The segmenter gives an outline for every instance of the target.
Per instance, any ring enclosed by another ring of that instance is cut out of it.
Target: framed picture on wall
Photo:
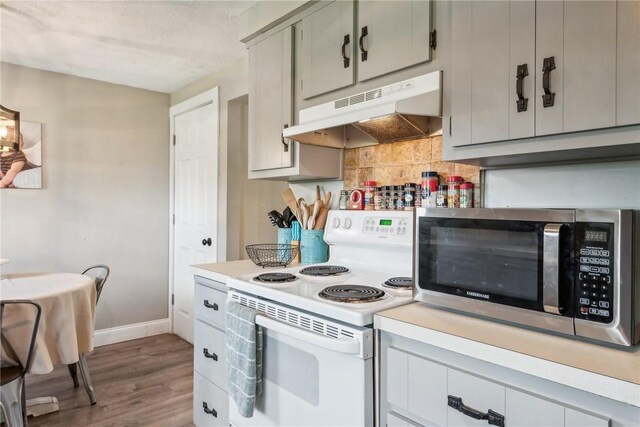
[[[21,121],[20,128],[20,151],[2,152],[0,158],[2,176],[0,180],[0,188],[42,189],[42,124],[34,122]]]

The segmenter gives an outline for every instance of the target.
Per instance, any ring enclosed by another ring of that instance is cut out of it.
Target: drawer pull
[[[205,402],[203,402],[203,410],[204,412],[213,416],[217,418],[217,411],[214,409],[209,409],[207,403]]]
[[[504,416],[490,409],[485,413],[470,407],[463,404],[462,398],[450,395],[448,397],[448,405],[454,409],[472,418],[480,420],[487,420],[488,424],[503,427],[505,426],[504,420]]]
[[[210,304],[209,301],[210,300],[204,300],[204,306],[208,308],[212,308],[214,311],[218,311],[219,309],[219,307],[217,303]]]
[[[218,361],[218,357],[216,353],[209,353],[207,348],[204,348],[203,351],[205,358],[210,358],[214,360],[214,361]]]

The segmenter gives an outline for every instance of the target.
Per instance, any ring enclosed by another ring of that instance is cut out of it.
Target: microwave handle
[[[554,224],[545,224],[543,235],[543,270],[542,274],[543,284],[543,304],[545,313],[560,314],[559,288],[560,268],[560,234],[563,224]]]

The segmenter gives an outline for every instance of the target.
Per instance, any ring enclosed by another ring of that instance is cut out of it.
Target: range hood
[[[284,129],[282,136],[305,144],[342,148],[349,148],[374,144],[420,138],[433,134],[434,128],[441,129],[442,102],[442,71],[438,71],[315,106],[299,111],[299,125]]]

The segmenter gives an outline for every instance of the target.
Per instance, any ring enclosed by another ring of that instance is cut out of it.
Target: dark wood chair
[[[18,361],[18,365],[0,366],[0,385],[3,390],[0,394],[2,409],[7,423],[9,427],[27,426],[26,401],[26,388],[24,378],[32,364],[36,337],[38,330],[42,310],[39,304],[32,301],[21,300],[0,301],[0,317],[3,326],[1,335],[2,345],[6,352]],[[27,328],[24,332],[28,332],[29,340],[26,355],[17,353],[5,337],[5,328],[7,324],[5,320],[5,308],[12,305],[34,306],[33,315],[29,318],[21,319],[19,328]]]
[[[85,389],[90,399],[92,405],[96,405],[96,400],[87,363],[85,353],[80,353],[78,362],[73,364],[67,365],[75,387],[79,387],[78,377],[77,373],[79,367]],[[109,266],[104,265],[95,265],[88,268],[81,274],[87,275],[93,278],[96,286],[96,305],[97,305],[103,288],[106,282],[110,272]]]

